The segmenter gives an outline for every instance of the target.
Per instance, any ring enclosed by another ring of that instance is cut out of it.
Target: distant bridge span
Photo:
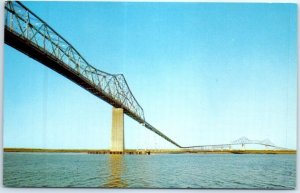
[[[243,146],[247,144],[262,145],[262,146],[271,147],[277,149],[283,150],[287,150],[287,148],[277,146],[268,139],[260,140],[253,140],[249,139],[246,137],[242,137],[238,139],[233,141],[230,143],[222,144],[204,145],[189,146],[183,147],[181,148],[190,149],[220,149],[229,148],[234,145],[241,145]]]
[[[143,108],[139,104],[133,95],[123,75],[121,74],[111,74],[97,69],[88,63],[74,47],[44,21],[18,1],[9,1],[5,3],[5,43],[10,46],[27,55],[67,78],[91,93],[116,108],[122,108],[125,114],[171,143],[178,147],[180,146],[145,120]]]

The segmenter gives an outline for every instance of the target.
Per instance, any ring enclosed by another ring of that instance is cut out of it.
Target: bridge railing
[[[20,3],[16,1],[8,1],[5,5],[5,29],[15,34],[20,38],[21,38],[28,43],[43,51],[46,55],[53,57],[62,63],[76,74],[83,77],[107,96],[111,98],[118,104],[122,104],[121,108],[124,108],[140,120],[145,121],[144,113],[142,108],[136,100],[127,84],[126,80],[122,74],[114,75],[97,69],[88,63],[73,46],[60,35],[45,22],[32,12]]]

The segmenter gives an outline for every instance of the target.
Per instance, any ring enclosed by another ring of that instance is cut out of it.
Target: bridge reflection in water
[[[117,188],[123,188],[128,186],[128,185],[123,178],[122,180],[122,175],[124,171],[125,168],[124,163],[124,156],[116,154],[113,154],[108,156],[109,167],[110,171],[110,175],[108,179],[108,181],[104,186],[104,187]]]

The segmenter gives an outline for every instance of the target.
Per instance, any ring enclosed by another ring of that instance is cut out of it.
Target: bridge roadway
[[[44,21],[18,1],[8,1],[5,5],[5,36],[4,40],[6,44],[25,54],[67,78],[91,93],[116,108],[122,108],[125,114],[155,133],[176,146],[180,148],[181,146],[172,140],[145,120],[143,110],[134,97],[131,92],[123,75],[114,75],[99,70],[87,63],[86,61],[72,45],[61,36]]]

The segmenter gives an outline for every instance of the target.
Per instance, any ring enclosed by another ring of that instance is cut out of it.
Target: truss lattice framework
[[[181,147],[184,148],[201,149],[205,150],[212,149],[230,149],[232,146],[237,145],[253,144],[266,146],[267,147],[271,147],[275,149],[282,150],[286,150],[287,148],[277,146],[268,139],[260,140],[253,140],[249,139],[246,137],[242,137],[240,138],[235,140],[230,143],[224,144],[207,145],[193,146]]]
[[[29,42],[34,45],[38,49],[43,50],[43,52],[51,57],[53,57],[61,62],[77,74],[91,83],[93,85],[102,91],[108,97],[113,99],[112,106],[117,106],[117,104],[122,104],[121,107],[132,113],[137,117],[144,121],[145,119],[143,110],[133,95],[123,75],[119,74],[115,75],[107,73],[97,69],[88,63],[71,44],[62,37],[45,22],[20,3],[16,1],[8,1],[5,5],[5,29],[8,30],[24,40]]]
[[[242,137],[238,139],[231,142],[231,144],[257,144],[269,146],[275,146],[274,143],[272,143],[269,139],[259,140],[251,140],[246,137]]]
[[[133,95],[123,75],[121,74],[111,74],[97,69],[88,63],[71,44],[60,35],[45,22],[18,1],[8,1],[5,5],[5,43],[13,47],[35,59],[54,70],[63,75],[82,87],[105,101],[115,107],[124,109],[124,113],[143,125],[148,129],[154,132],[166,140],[178,147],[180,146],[168,137],[147,122],[145,120],[143,108],[139,104]]]

